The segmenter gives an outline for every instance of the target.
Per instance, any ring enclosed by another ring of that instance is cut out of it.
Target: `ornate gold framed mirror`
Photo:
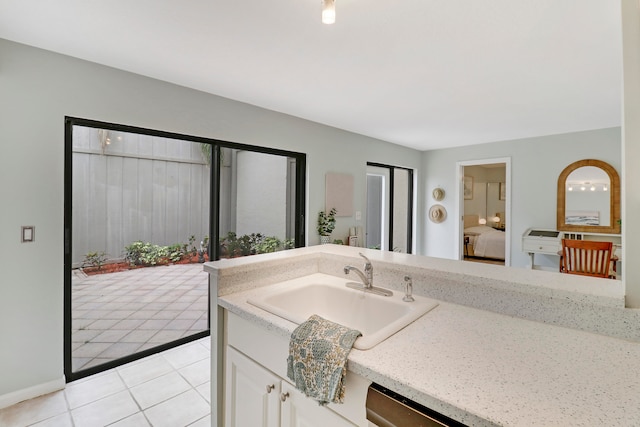
[[[557,230],[564,231],[616,234],[620,234],[620,183],[617,171],[609,164],[600,160],[586,159],[571,163],[563,170],[558,179],[557,196]]]

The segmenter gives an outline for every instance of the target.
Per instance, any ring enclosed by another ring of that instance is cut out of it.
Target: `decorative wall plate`
[[[444,221],[446,218],[446,214],[447,214],[446,210],[443,205],[437,204],[431,207],[429,211],[429,218],[432,222],[436,223],[440,223]]]

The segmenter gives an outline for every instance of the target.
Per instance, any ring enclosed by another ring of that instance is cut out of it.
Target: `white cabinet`
[[[280,425],[280,378],[232,348],[227,346],[225,397],[225,427],[234,427],[252,426],[259,427],[276,427]]]
[[[326,407],[320,406],[315,400],[308,398],[287,382],[283,380],[282,385],[282,394],[287,397],[281,407],[281,427],[324,427],[328,426],[345,427],[351,427],[355,426]]]
[[[352,427],[352,424],[326,407],[321,406],[314,400],[306,397],[287,382],[243,354],[228,346],[227,350],[225,394],[225,427],[319,427],[323,426]]]
[[[542,229],[529,229],[522,235],[522,250],[530,255],[530,259],[529,268],[535,268],[535,254],[556,255],[561,249],[562,232],[556,230]]]

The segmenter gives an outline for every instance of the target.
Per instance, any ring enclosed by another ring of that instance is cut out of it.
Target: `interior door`
[[[406,253],[412,253],[413,249],[414,198],[413,185],[413,169],[373,163],[367,163],[367,236],[366,241],[367,247]]]

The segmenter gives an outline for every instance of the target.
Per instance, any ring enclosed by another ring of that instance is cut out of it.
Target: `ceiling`
[[[400,2],[376,0],[336,0],[337,20],[333,26],[320,23],[320,0],[109,0],[0,0],[0,37],[189,87],[405,146],[426,150],[617,126],[621,124],[622,45],[619,1],[607,0],[404,0]]]

